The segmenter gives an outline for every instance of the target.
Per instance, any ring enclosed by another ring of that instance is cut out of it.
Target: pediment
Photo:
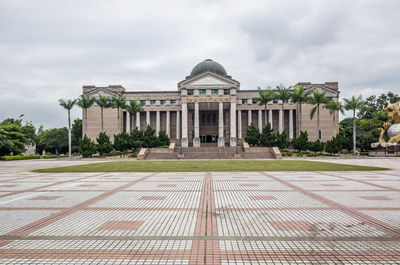
[[[205,73],[190,79],[182,81],[177,85],[179,86],[192,87],[201,86],[206,86],[204,87],[211,86],[228,86],[230,87],[235,86],[239,86],[239,82],[230,78],[224,77],[210,72],[206,72],[208,73]]]
[[[316,85],[307,89],[307,91],[312,91],[316,90],[320,92],[325,92],[327,97],[337,97],[339,92],[335,90],[325,86],[321,85]]]
[[[84,95],[92,97],[97,98],[101,95],[101,96],[105,96],[110,97],[116,95],[117,95],[117,94],[110,91],[106,89],[102,88],[98,88]]]

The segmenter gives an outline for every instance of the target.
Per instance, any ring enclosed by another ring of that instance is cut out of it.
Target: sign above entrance
[[[193,97],[188,97],[188,102],[230,102],[230,98],[229,96],[217,97],[207,96],[209,97],[195,97],[191,96]]]

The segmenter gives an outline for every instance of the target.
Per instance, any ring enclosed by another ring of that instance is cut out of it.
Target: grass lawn
[[[351,165],[323,162],[295,160],[203,160],[198,160],[192,161],[189,160],[185,161],[120,161],[99,163],[62,167],[35,170],[35,172],[48,173],[90,172],[191,172],[222,171],[226,172],[241,171],[357,171],[380,170],[387,170],[387,168]]]

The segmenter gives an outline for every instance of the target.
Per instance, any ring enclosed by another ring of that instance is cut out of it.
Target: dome
[[[227,73],[223,66],[217,62],[214,61],[210,59],[207,59],[197,64],[192,70],[190,76],[195,76],[208,71],[218,74],[226,76],[228,74]]]

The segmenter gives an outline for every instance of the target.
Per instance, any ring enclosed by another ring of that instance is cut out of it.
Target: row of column
[[[293,112],[292,108],[289,111],[289,140],[292,140],[294,136]],[[279,120],[278,129],[279,133],[282,133],[284,130],[284,117],[282,109],[279,109],[279,117],[278,122]],[[262,125],[262,110],[258,110],[258,128],[260,132],[261,132],[263,128]],[[268,110],[268,121],[271,125],[271,129],[273,126],[273,114],[272,110]],[[250,126],[252,122],[252,110],[247,110],[248,114],[248,126]],[[239,126],[238,131],[238,138],[242,140],[242,130],[241,126]],[[241,118],[241,110],[238,110],[238,123],[240,124],[242,123]]]
[[[230,146],[236,146],[237,142],[237,138],[242,140],[242,111],[240,110],[236,111],[236,102],[231,102],[230,113]],[[182,103],[182,136],[181,143],[182,147],[188,147],[188,116],[187,103]],[[219,102],[219,106],[218,110],[219,114],[218,123],[218,146],[222,147],[225,145],[224,132],[223,106],[223,102]],[[199,103],[195,101],[194,112],[194,132],[193,147],[200,147],[199,122]],[[292,140],[294,135],[293,116],[293,111],[292,108],[289,112],[289,139]],[[176,111],[176,139],[180,139],[180,111]],[[279,109],[279,120],[278,129],[279,133],[282,133],[284,129],[283,121],[284,117],[282,109]],[[170,134],[170,111],[166,111],[166,132],[169,137]],[[160,131],[160,111],[156,111],[156,135],[158,135]],[[262,110],[258,110],[258,127],[261,132],[262,130]],[[127,128],[130,128],[131,117],[130,113],[127,113],[126,118],[126,122]],[[136,113],[136,126],[140,131],[140,113]],[[272,110],[268,110],[268,121],[273,127]],[[250,126],[252,119],[252,111],[247,109],[248,115],[248,125]],[[146,125],[150,125],[150,111],[146,111]],[[237,130],[236,118],[236,114],[238,114],[237,121],[240,126]]]
[[[176,131],[176,139],[179,139],[180,133],[180,111],[176,111],[177,118]],[[169,137],[170,135],[170,112],[172,111],[166,111],[166,133]],[[156,135],[158,135],[160,131],[160,111],[156,111]],[[126,119],[126,124],[127,132],[129,129],[129,132],[131,127],[130,125],[132,118],[131,119],[131,114],[127,112]],[[136,113],[136,126],[140,131],[140,126],[141,122],[140,113]],[[150,111],[146,111],[146,125],[150,125]]]

